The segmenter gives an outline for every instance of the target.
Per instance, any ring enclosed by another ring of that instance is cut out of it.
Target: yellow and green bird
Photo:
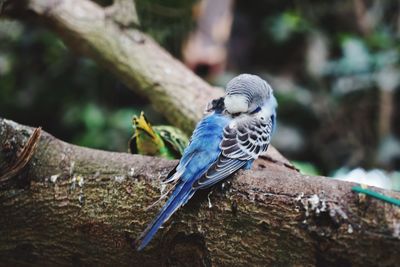
[[[181,157],[184,150],[188,143],[188,138],[180,129],[170,126],[153,126],[150,124],[142,111],[139,117],[133,116],[132,122],[134,130],[134,132],[129,142],[129,152],[133,154],[139,154],[164,157],[168,159],[176,159]]]

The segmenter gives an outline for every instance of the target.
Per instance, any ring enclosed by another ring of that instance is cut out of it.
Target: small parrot
[[[161,156],[168,159],[176,159],[181,157],[185,148],[188,143],[188,137],[180,129],[170,126],[153,126],[150,124],[142,111],[139,117],[135,116],[133,117],[132,122],[134,130],[134,133],[129,142],[129,152],[133,154],[140,154],[154,156]]]
[[[187,203],[197,190],[210,187],[226,178],[240,169],[250,169],[254,161],[259,155],[267,150],[275,126],[277,102],[273,94],[273,90],[267,82],[255,75],[241,74],[227,83],[225,96],[219,99],[213,100],[208,107],[208,113],[197,125],[191,137],[190,142],[178,164],[169,174],[163,183],[173,183],[173,188],[169,198],[154,219],[136,240],[136,247],[138,251],[142,250],[151,240],[163,223],[167,221],[176,210]]]

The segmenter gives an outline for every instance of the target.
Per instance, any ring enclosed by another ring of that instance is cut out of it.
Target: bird
[[[189,142],[186,134],[179,129],[175,127],[164,125],[152,126],[142,111],[139,116],[133,116],[132,121],[134,132],[129,142],[128,147],[129,152],[133,154],[139,154],[153,156],[160,156],[169,159],[177,159],[181,157],[185,148]]]
[[[227,83],[224,97],[211,101],[207,108],[205,116],[199,121],[177,166],[170,172],[162,183],[173,185],[170,196],[154,219],[135,241],[136,250],[140,251],[146,247],[161,226],[181,207],[185,205],[197,190],[208,188],[227,178],[240,169],[250,169],[255,159],[268,148],[276,123],[276,114],[277,102],[273,94],[273,90],[269,84],[257,75],[247,74],[240,74]]]

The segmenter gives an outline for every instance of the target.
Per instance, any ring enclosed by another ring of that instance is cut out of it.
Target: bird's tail
[[[178,184],[176,188],[168,200],[160,211],[156,217],[147,227],[136,240],[136,245],[138,251],[142,250],[152,239],[155,234],[165,221],[167,221],[176,210],[187,202],[193,194],[194,192],[190,183],[182,183]]]

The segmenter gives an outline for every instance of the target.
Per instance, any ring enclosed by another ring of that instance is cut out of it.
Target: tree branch
[[[113,5],[109,6],[105,10],[107,16],[111,16],[113,20],[117,23],[122,27],[126,27],[137,26],[140,24],[134,0],[114,0],[114,1]]]
[[[166,116],[171,123],[183,129],[188,133],[192,131],[196,122],[200,119],[204,109],[209,100],[222,96],[222,90],[217,90],[206,83],[194,74],[180,62],[175,59],[148,36],[136,29],[123,27],[113,16],[108,16],[110,8],[103,8],[90,0],[45,0],[13,1],[7,0],[2,15],[22,19],[32,18],[37,19],[56,32],[70,48],[93,59],[112,72],[130,88],[137,93],[148,98],[156,109]]]
[[[43,132],[32,159],[25,169],[10,181],[1,183],[0,201],[0,257],[2,264],[9,265],[53,265],[57,264],[157,266],[161,265],[234,266],[242,265],[321,266],[394,266],[400,261],[400,209],[378,200],[363,197],[350,191],[353,184],[322,177],[304,176],[286,166],[261,159],[256,164],[255,170],[241,173],[233,179],[229,192],[223,194],[215,189],[209,197],[210,207],[207,198],[207,192],[200,191],[190,202],[170,219],[145,251],[138,253],[130,246],[133,240],[157,212],[157,208],[147,212],[143,210],[160,196],[160,177],[168,172],[177,162],[130,154],[106,152],[74,146],[61,141]],[[14,162],[34,130],[7,120],[0,120],[0,157],[3,162]],[[376,189],[385,194],[399,198],[399,193]],[[271,157],[280,158],[273,150]]]

